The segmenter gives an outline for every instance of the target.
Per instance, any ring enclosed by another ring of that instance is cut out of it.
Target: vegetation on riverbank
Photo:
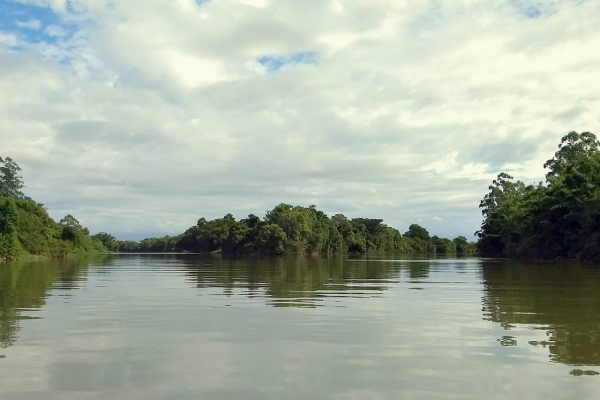
[[[0,157],[0,260],[11,260],[26,256],[36,256],[63,257],[69,254],[80,253],[96,253],[108,251],[100,240],[90,237],[88,229],[83,227],[73,216],[68,215],[57,223],[50,217],[44,207],[23,194],[21,190],[24,186],[23,181],[19,174],[20,168],[12,159]]]
[[[391,251],[403,253],[471,253],[475,248],[462,235],[452,240],[429,235],[427,230],[416,224],[411,225],[405,234],[384,224],[382,219],[355,218],[350,220],[340,213],[330,217],[313,205],[308,207],[296,206],[282,203],[266,213],[263,219],[251,214],[246,219],[237,220],[230,214],[218,219],[208,221],[203,218],[179,236],[146,239],[138,243],[129,241],[118,243],[120,252],[175,252],[184,251],[198,253],[221,252],[227,254],[331,254]]]
[[[485,196],[480,205],[484,218],[481,228],[477,233],[479,240],[477,246],[480,255],[487,257],[527,258],[550,259],[578,259],[583,261],[600,262],[600,144],[595,135],[589,132],[571,132],[562,138],[554,157],[543,164],[548,170],[545,183],[526,185],[520,181],[515,181],[507,174],[501,173],[489,188],[490,192]]]
[[[183,252],[204,253],[221,252],[227,254],[330,254],[390,251],[405,253],[429,253],[458,254],[472,253],[474,246],[461,236],[451,240],[429,235],[427,230],[416,224],[411,225],[405,234],[384,224],[381,219],[356,218],[351,220],[340,214],[329,217],[314,206],[304,207],[281,204],[266,213],[262,219],[252,214],[238,221],[230,214],[210,221],[202,218],[181,235],[145,239],[139,242],[119,241],[109,233],[102,232],[92,236],[72,215],[67,215],[58,223],[52,220],[43,206],[26,197],[21,190],[24,186],[19,167],[11,158],[0,159],[0,259],[9,260],[28,255],[63,257],[70,253],[109,252]]]

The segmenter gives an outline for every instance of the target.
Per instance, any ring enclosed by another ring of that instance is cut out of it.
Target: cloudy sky
[[[572,130],[597,132],[600,121],[600,7],[597,0],[63,0],[0,0],[0,156],[10,156],[22,167],[28,195],[45,205],[56,220],[70,212],[93,232],[107,231],[124,240],[182,232],[200,217],[215,218],[230,212],[240,219],[251,212],[260,215],[280,202],[316,206],[329,214],[341,212],[350,217],[380,218],[402,232],[415,221],[436,235],[472,237],[482,218],[477,207],[493,177],[503,170],[529,183],[544,178],[543,162],[551,157],[561,136]]]

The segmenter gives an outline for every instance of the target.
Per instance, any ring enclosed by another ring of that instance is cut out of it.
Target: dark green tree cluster
[[[325,254],[358,253],[389,251],[408,253],[414,252],[423,253],[433,252],[444,253],[468,252],[470,246],[463,237],[453,240],[430,237],[427,230],[415,224],[403,235],[395,229],[385,225],[381,219],[356,218],[349,219],[340,213],[330,217],[312,205],[308,207],[294,206],[282,203],[266,213],[264,220],[252,214],[238,221],[230,214],[218,219],[208,221],[202,218],[179,237],[175,245],[175,250],[201,253],[222,252],[228,254]],[[461,243],[458,247],[456,240]]]
[[[62,257],[70,253],[105,252],[107,251],[100,240],[94,239],[89,235],[89,231],[85,228],[72,216],[68,215],[58,223],[52,220],[42,205],[35,202],[23,194],[20,190],[24,187],[22,177],[17,173],[21,170],[16,163],[8,157],[4,159],[0,157],[0,211],[0,260],[12,260],[24,255],[38,255],[56,257]]]
[[[176,246],[179,240],[179,236],[167,236],[159,238],[148,238],[139,242],[131,241],[118,241],[116,244],[116,251],[113,246],[107,248],[112,251],[126,253],[153,253],[176,252]]]
[[[579,259],[600,263],[600,144],[595,135],[589,132],[571,132],[562,138],[554,157],[543,165],[547,169],[546,182],[533,185],[526,185],[520,181],[514,181],[511,176],[502,172],[489,188],[490,192],[485,196],[480,205],[484,218],[481,228],[477,233],[479,240],[477,246],[481,255],[491,257],[558,259]]]
[[[8,198],[0,197],[0,259],[11,260],[16,258],[23,252],[17,236],[17,212],[15,202]]]
[[[119,252],[120,248],[120,242],[112,235],[108,233],[104,232],[99,233],[91,236],[92,238],[101,242],[108,251],[113,252]]]

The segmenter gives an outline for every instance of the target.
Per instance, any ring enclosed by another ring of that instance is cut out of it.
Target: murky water
[[[98,260],[27,263],[0,265],[0,399],[461,399],[597,399],[600,394],[600,269],[571,266],[503,263],[474,260],[395,260],[320,258],[225,259],[218,256],[123,256]]]

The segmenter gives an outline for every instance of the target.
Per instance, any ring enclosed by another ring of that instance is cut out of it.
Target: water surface
[[[74,260],[0,265],[0,399],[436,399],[596,399],[600,384],[600,269],[573,266],[485,262],[476,259],[430,260],[315,258],[226,259],[219,256],[142,256],[137,255],[90,260]]]

